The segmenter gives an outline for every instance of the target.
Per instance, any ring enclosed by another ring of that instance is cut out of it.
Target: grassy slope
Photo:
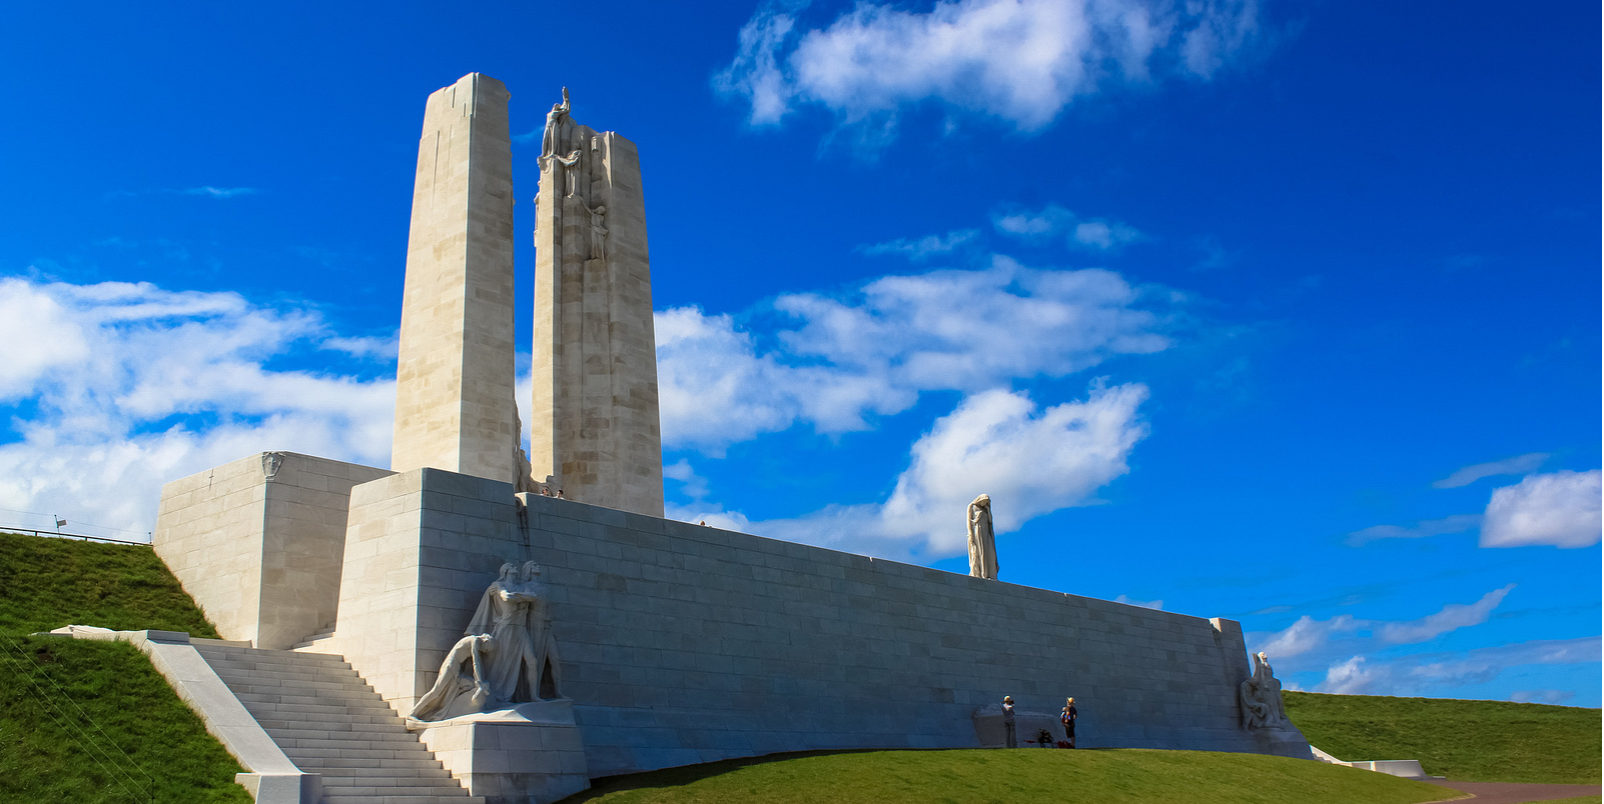
[[[23,636],[67,624],[86,624],[121,629],[157,628],[214,637],[217,633],[149,548],[89,543],[0,533],[0,801],[69,802],[90,804],[152,800],[177,804],[249,804],[251,798],[231,780],[241,769],[135,647],[128,644]]]
[[[1427,773],[1456,780],[1584,784],[1601,782],[1601,710],[1506,702],[1337,695],[1285,691],[1286,711],[1312,744],[1343,760],[1418,759]]]
[[[596,788],[565,800],[564,804],[830,804],[841,802],[873,802],[877,804],[975,804],[1027,802],[1094,802],[1110,804],[1400,804],[1443,799],[1442,788],[1379,774],[1300,760],[1255,755],[1130,749],[1085,751],[1020,749],[1008,750],[874,751],[731,761],[638,774],[601,781]]]
[[[117,630],[157,629],[190,632],[193,636],[217,637],[216,631],[151,548],[0,533],[0,635],[46,631],[68,624],[100,626]]]

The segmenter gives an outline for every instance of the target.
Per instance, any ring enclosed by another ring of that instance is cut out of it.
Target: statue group
[[[433,687],[418,701],[409,718],[415,721],[435,722],[465,715],[504,709],[514,704],[560,698],[559,658],[544,588],[539,579],[542,570],[531,560],[520,567],[513,563],[502,564],[499,578],[486,589],[462,639],[449,650]]]
[[[1243,728],[1248,730],[1281,728],[1288,723],[1281,694],[1281,683],[1275,678],[1265,652],[1250,655],[1254,663],[1253,674],[1239,686],[1239,694]]]

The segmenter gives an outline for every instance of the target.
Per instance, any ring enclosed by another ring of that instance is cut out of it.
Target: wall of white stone
[[[1055,713],[1070,694],[1078,699],[1080,745],[1245,751],[1268,750],[1239,728],[1236,688],[1249,672],[1240,630],[1233,620],[1210,620],[1005,583],[526,494],[527,507],[508,505],[510,485],[421,469],[355,491],[337,638],[345,641],[398,617],[405,635],[370,633],[367,649],[341,648],[350,662],[402,712],[431,684],[444,652],[459,636],[501,560],[530,556],[545,565],[562,660],[564,694],[573,698],[593,776],[785,751],[832,748],[976,746],[972,712],[1012,694],[1020,709]],[[358,502],[386,498],[386,526],[369,525],[373,538],[359,537]],[[365,587],[352,582],[362,564],[384,570],[363,583],[374,597],[361,621],[345,608]],[[416,582],[416,618],[396,609],[403,602],[383,590]]]
[[[339,590],[350,488],[391,473],[385,470],[289,452],[257,453],[165,485],[152,538],[155,549],[226,639],[247,640],[261,648],[284,649],[334,621]]]

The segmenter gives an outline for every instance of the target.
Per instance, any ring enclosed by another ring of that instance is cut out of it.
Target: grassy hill
[[[1288,714],[1312,744],[1343,760],[1418,759],[1427,773],[1464,781],[1598,784],[1601,776],[1601,710],[1524,703],[1324,694],[1286,691],[1284,697]]]
[[[128,644],[25,636],[71,623],[122,629],[158,628],[216,637],[214,629],[150,548],[91,543],[0,533],[0,801],[112,804],[154,802],[178,804],[250,804],[250,796],[232,780],[239,767],[136,647]]]
[[[562,804],[831,804],[838,802],[873,802],[877,804],[1014,804],[1020,802],[1095,802],[1099,804],[1400,804],[1439,800],[1453,794],[1438,787],[1375,773],[1303,760],[1243,754],[1132,749],[1074,751],[1034,749],[998,750],[977,749],[835,753],[729,761],[602,779],[595,788],[564,800]]]

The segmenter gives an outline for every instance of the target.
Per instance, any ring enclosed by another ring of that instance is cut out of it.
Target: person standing
[[[1002,715],[1005,734],[1005,743],[1007,748],[1017,748],[1015,713],[1013,699],[1009,696],[1005,696],[1002,707]]]
[[[1074,697],[1068,697],[1064,708],[1061,713],[1061,719],[1068,743],[1069,748],[1076,749],[1075,723],[1078,713],[1074,703]]]

